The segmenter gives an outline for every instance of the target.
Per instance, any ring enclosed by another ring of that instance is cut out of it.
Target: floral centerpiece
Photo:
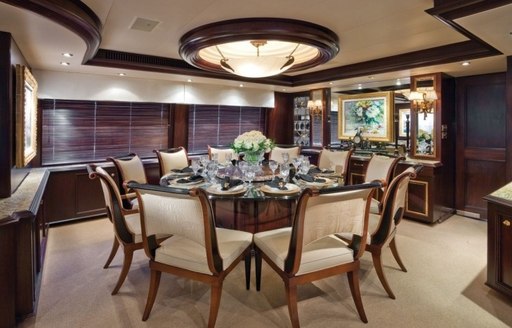
[[[253,163],[257,163],[259,160],[261,155],[264,153],[270,152],[274,146],[274,141],[268,138],[261,132],[256,130],[251,130],[253,131],[246,132],[238,136],[231,145],[231,147],[235,152],[239,154],[243,153],[246,161]]]

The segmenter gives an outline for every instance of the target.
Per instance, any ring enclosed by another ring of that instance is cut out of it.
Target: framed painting
[[[380,92],[352,95],[343,95],[339,97],[338,126],[338,139],[348,139],[354,137],[359,130],[362,137],[367,138],[371,141],[382,142],[390,142],[394,141],[393,125],[394,99],[393,92]]]
[[[16,113],[15,117],[16,127],[16,166],[20,168],[27,166],[37,153],[37,82],[27,67],[20,65],[16,65]]]

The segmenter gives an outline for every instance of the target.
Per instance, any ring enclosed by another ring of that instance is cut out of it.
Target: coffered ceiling
[[[437,6],[430,0],[387,0],[383,1],[365,0],[354,1],[342,0],[246,0],[242,2],[230,0],[153,0],[149,1],[131,0],[87,0],[81,1],[94,12],[85,17],[98,17],[98,22],[84,20],[63,4],[75,1],[51,0],[30,1],[2,0],[0,4],[0,31],[10,32],[32,69],[108,75],[115,75],[123,71],[128,77],[185,81],[191,78],[194,82],[236,85],[242,82],[251,87],[290,92],[330,86],[334,91],[357,88],[358,83],[366,87],[393,83],[398,79],[407,84],[409,76],[434,72],[444,72],[455,77],[506,71],[506,57],[512,54],[512,5],[507,1],[472,1],[466,4]],[[330,62],[308,70],[285,74],[274,79],[248,80],[231,75],[217,76],[200,71],[184,63],[178,55],[179,40],[182,35],[193,28],[216,21],[249,17],[266,17],[289,18],[307,21],[327,27],[338,35],[340,42],[340,53]],[[138,18],[154,21],[156,25],[151,31],[142,31],[131,27]],[[121,62],[118,55],[127,53],[131,56]],[[62,58],[64,52],[73,52],[73,58]],[[463,60],[470,60],[471,66],[461,66]],[[63,61],[70,62],[69,66],[59,65]],[[462,1],[444,1],[455,3]]]

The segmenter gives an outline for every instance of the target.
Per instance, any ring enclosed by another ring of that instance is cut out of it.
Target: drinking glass
[[[272,179],[276,178],[275,177],[275,172],[278,167],[278,163],[274,160],[270,160],[269,163],[269,167],[272,172]]]
[[[232,153],[230,152],[226,152],[224,157],[224,161],[223,164],[228,166],[232,164],[231,162],[232,160]]]
[[[282,153],[283,162],[286,163],[289,161],[289,153]]]
[[[207,168],[207,173],[210,183],[214,183],[218,172],[218,167],[217,163],[213,162],[208,163]]]
[[[199,171],[200,165],[199,159],[194,158],[194,159],[191,160],[191,167],[194,173],[194,175],[197,175],[198,171]]]
[[[309,163],[304,162],[300,165],[299,169],[301,174],[306,175],[309,173],[310,166]]]
[[[286,183],[290,172],[290,168],[288,163],[284,163],[280,165],[280,174],[283,178],[283,179]]]
[[[295,168],[295,172],[298,172],[298,169],[302,162],[301,158],[297,157],[292,159],[292,163]]]
[[[254,180],[256,173],[256,167],[253,165],[249,165],[246,170],[245,175],[246,179],[248,180],[249,184],[248,186],[250,187],[254,186],[252,184],[253,179]]]

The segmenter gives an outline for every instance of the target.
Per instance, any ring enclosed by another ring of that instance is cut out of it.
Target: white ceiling
[[[252,17],[271,17],[299,19],[322,25],[334,31],[340,39],[340,52],[332,61],[308,71],[322,70],[468,40],[453,29],[426,13],[433,5],[432,0],[388,0],[384,1],[366,0],[351,1],[347,0],[246,0],[242,2],[231,0],[147,0],[83,0],[93,10],[103,23],[102,38],[100,48],[179,59],[178,46],[180,37],[189,30],[204,24],[228,19]],[[43,17],[0,2],[0,31],[10,32],[32,68],[40,70],[61,71],[108,75],[120,73],[119,69],[90,66],[81,64],[86,48],[84,41],[63,27]],[[455,77],[506,71],[506,56],[512,55],[512,4],[455,21],[505,54],[471,61],[471,65],[462,67],[460,62],[450,64],[335,81],[285,90],[290,92],[329,86],[335,90],[355,89],[360,82],[365,87],[393,83],[398,77],[406,84],[408,76],[436,72],[444,72]],[[124,71],[129,77],[184,81],[189,78],[198,83],[213,83],[227,85],[238,85],[235,75],[231,81],[138,71]],[[160,22],[152,32],[145,32],[129,29],[137,17],[155,20]],[[253,83],[243,83],[250,87],[270,89],[280,91],[284,88]],[[75,56],[69,60],[62,57],[62,52],[72,52]],[[65,60],[72,65],[64,67],[59,63]]]

